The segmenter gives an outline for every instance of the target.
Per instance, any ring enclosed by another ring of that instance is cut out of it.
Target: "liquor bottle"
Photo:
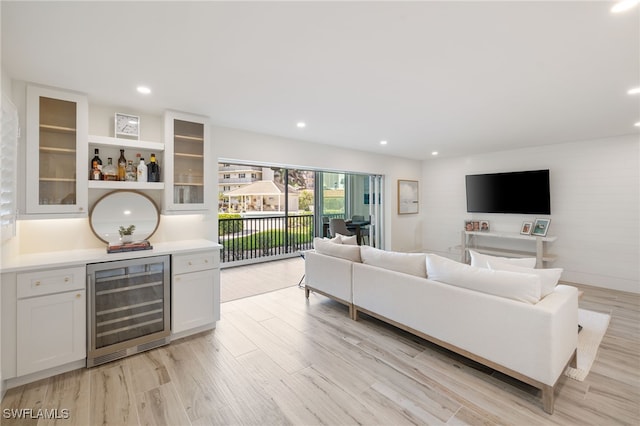
[[[156,161],[156,158],[154,153],[152,153],[151,156],[150,162],[147,166],[148,172],[148,181],[151,182],[160,182],[160,168]]]
[[[117,181],[118,179],[118,172],[117,168],[113,165],[113,162],[111,157],[108,158],[108,163],[107,165],[103,167],[102,172],[103,176],[103,180],[112,181]]]
[[[124,149],[120,149],[120,156],[118,160],[118,180],[121,181],[125,181],[126,179],[126,171],[127,161],[124,155]]]
[[[96,160],[92,160],[92,169],[90,173],[90,180],[102,180],[102,173]]]
[[[95,154],[93,158],[90,162],[90,169],[89,167],[90,173],[90,179],[94,181],[93,176],[94,162],[97,162],[98,169],[102,172],[102,161],[99,156],[99,149],[96,148],[94,151]]]
[[[137,179],[137,167],[133,165],[133,164],[132,160],[129,160],[126,169],[125,180],[128,181],[136,181]]]
[[[148,175],[147,171],[147,167],[144,161],[144,158],[141,157],[139,163],[137,167],[137,181],[140,182],[147,182]]]

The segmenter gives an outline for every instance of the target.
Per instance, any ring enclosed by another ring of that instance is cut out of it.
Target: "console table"
[[[555,261],[556,256],[548,253],[547,250],[548,243],[554,242],[557,238],[556,236],[550,236],[542,237],[538,236],[524,235],[517,233],[502,233],[475,231],[462,231],[461,238],[462,242],[461,261],[466,264],[469,260],[468,252],[470,249],[481,253],[509,257],[536,257],[536,268],[543,268],[544,262],[550,262]],[[491,246],[491,240],[513,240],[526,241],[532,243],[531,250],[512,250],[500,247],[495,247]]]

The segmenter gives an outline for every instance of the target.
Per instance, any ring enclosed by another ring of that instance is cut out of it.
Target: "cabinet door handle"
[[[65,277],[64,280],[65,284],[66,283],[70,281],[70,278],[69,277]]]
[[[205,259],[205,263],[208,263],[208,259]]]
[[[192,262],[190,260],[188,263],[189,266],[192,266]]]
[[[76,293],[76,298],[81,298],[82,296],[79,292],[77,295]]]
[[[36,280],[34,284],[37,286],[40,286],[41,282],[38,280],[37,282]]]

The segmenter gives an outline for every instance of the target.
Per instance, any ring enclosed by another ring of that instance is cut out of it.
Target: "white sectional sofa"
[[[567,365],[577,365],[578,293],[575,287],[556,284],[562,270],[538,270],[521,265],[529,260],[511,260],[475,255],[475,266],[465,265],[439,256],[427,254],[387,252],[366,246],[347,246],[316,238],[314,250],[305,254],[306,298],[312,290],[348,305],[351,318],[357,321],[360,311],[380,319],[540,389],[544,410],[552,414],[555,388]]]

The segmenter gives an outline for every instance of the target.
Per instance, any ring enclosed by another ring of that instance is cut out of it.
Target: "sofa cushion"
[[[422,253],[404,253],[381,250],[370,246],[360,246],[362,263],[390,270],[426,278],[427,276],[426,261],[425,263],[426,254]]]
[[[524,268],[510,263],[497,260],[489,260],[488,263],[490,269],[496,270],[526,273],[532,273],[537,275],[540,277],[541,285],[541,298],[553,292],[558,282],[563,271],[563,268],[536,269]]]
[[[540,278],[537,274],[494,270],[472,266],[433,254],[426,254],[426,262],[429,279],[456,286],[532,304],[537,303],[541,297],[541,287]]]
[[[315,250],[319,253],[348,260],[355,262],[361,262],[360,251],[360,247],[356,245],[357,246],[338,244],[331,241],[331,240],[315,237],[313,242]]]
[[[336,233],[335,239],[339,240],[341,244],[348,245],[358,245],[357,241],[357,237],[356,235],[350,236],[343,235],[338,233]]]
[[[488,268],[487,262],[491,260],[498,260],[498,261],[510,263],[517,266],[529,268],[534,268],[536,265],[536,258],[510,258],[493,256],[479,253],[473,250],[469,250],[471,257],[471,266],[483,268]]]

